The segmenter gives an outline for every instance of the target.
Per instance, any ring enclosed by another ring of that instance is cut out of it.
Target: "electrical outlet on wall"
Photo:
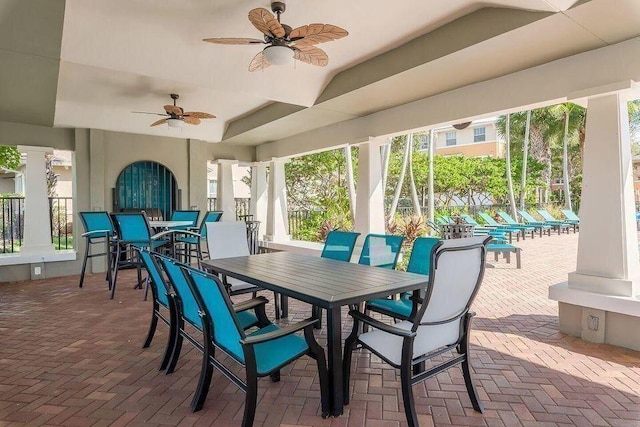
[[[587,325],[589,329],[594,331],[598,331],[599,323],[599,317],[591,315],[589,315],[587,321]]]

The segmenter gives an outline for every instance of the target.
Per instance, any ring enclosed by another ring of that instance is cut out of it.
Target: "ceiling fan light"
[[[171,119],[167,119],[167,123],[169,127],[176,128],[180,128],[184,127],[184,121],[180,119],[176,119],[172,118]]]
[[[293,50],[286,46],[276,45],[266,47],[263,52],[265,57],[270,64],[275,65],[287,65],[293,62]]]

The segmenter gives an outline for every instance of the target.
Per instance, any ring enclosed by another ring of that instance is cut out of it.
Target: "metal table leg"
[[[341,311],[340,307],[327,309],[327,347],[329,382],[331,405],[331,415],[338,416],[343,413],[344,400],[343,393],[343,386],[341,334]]]

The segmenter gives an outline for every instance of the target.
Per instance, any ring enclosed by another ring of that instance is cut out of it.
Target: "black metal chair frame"
[[[461,364],[465,385],[474,410],[482,413],[484,409],[472,380],[470,365],[470,349],[469,342],[471,327],[471,322],[475,314],[470,307],[478,292],[484,275],[486,255],[486,245],[491,238],[487,238],[482,244],[459,247],[438,249],[442,244],[436,245],[431,256],[431,268],[428,285],[423,303],[416,315],[421,319],[428,306],[433,289],[438,259],[444,252],[482,248],[480,272],[474,289],[464,309],[458,314],[448,319],[435,322],[425,322],[415,323],[415,318],[411,319],[414,323],[411,330],[400,329],[374,319],[356,310],[352,310],[348,313],[353,317],[353,326],[352,331],[345,341],[343,364],[344,403],[349,404],[349,383],[352,355],[356,345],[360,345],[375,354],[387,363],[400,371],[404,408],[409,427],[418,427],[419,425],[415,408],[412,386],[436,375],[456,365]],[[439,325],[462,319],[458,342],[428,353],[413,359],[413,346],[419,326]],[[361,322],[382,331],[402,337],[403,341],[401,363],[398,365],[385,357],[360,340]],[[447,353],[455,349],[458,355],[424,370],[424,363],[433,358]]]
[[[273,381],[280,381],[280,368],[287,365],[290,361],[278,366],[268,373],[264,374],[258,374],[254,345],[283,337],[302,330],[308,346],[307,355],[317,361],[321,391],[322,417],[326,418],[329,414],[329,380],[324,350],[317,342],[313,334],[313,328],[318,319],[310,318],[274,331],[255,336],[245,337],[241,340],[244,355],[245,363],[241,362],[223,347],[214,342],[215,317],[210,312],[191,277],[191,267],[182,265],[183,271],[199,307],[203,325],[203,332],[204,346],[198,344],[203,350],[203,363],[196,393],[190,407],[194,413],[201,409],[207,396],[214,367],[220,369],[221,373],[242,390],[246,394],[244,414],[242,425],[247,427],[253,425],[257,403],[257,383],[259,377],[270,376]],[[244,366],[246,371],[246,381],[242,380],[223,364],[214,357],[216,349],[228,355],[231,359]],[[205,275],[223,286],[218,277],[202,271],[197,273]],[[236,306],[232,306],[229,299],[225,300],[229,310],[235,310]],[[264,304],[260,306],[264,311]]]
[[[192,243],[182,242],[184,245],[184,249],[179,251],[184,257],[184,262],[190,265],[193,252],[195,251],[198,262],[198,267],[201,268],[201,262],[203,258],[205,252],[208,256],[208,249],[205,251],[202,250],[202,235],[203,227],[206,227],[207,222],[206,221],[208,216],[212,213],[219,213],[223,216],[223,211],[207,211],[203,217],[198,227],[194,227],[183,233],[197,238],[198,243],[195,249],[191,248]]]
[[[117,240],[116,236],[111,236],[111,233],[116,232],[112,222],[112,230],[97,230],[85,232],[80,236],[86,239],[86,245],[80,277],[79,288],[82,288],[86,271],[87,259],[107,255],[107,268],[105,280],[108,282],[108,289],[111,290],[113,285],[112,274],[112,264],[115,251],[111,248],[117,244]],[[99,244],[105,245],[106,251],[104,252],[90,254],[92,245],[96,245]],[[80,212],[79,215],[85,229],[86,231],[88,228],[85,219],[82,214],[84,212]],[[109,215],[105,210],[104,215],[105,213],[111,222],[111,219]],[[89,213],[99,213],[93,211]]]

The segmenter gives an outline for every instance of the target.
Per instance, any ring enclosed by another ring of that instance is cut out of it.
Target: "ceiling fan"
[[[173,100],[173,105],[164,105],[165,113],[134,112],[134,113],[158,115],[165,117],[149,125],[152,127],[166,123],[171,127],[183,127],[185,123],[192,125],[198,125],[201,123],[201,119],[212,119],[217,117],[211,114],[203,112],[185,112],[182,108],[177,106],[176,102],[179,97],[179,94],[170,94],[170,96]]]
[[[328,62],[328,57],[326,53],[314,45],[339,39],[348,35],[347,31],[335,25],[316,23],[301,26],[295,29],[285,24],[281,24],[280,19],[281,14],[285,12],[286,4],[281,1],[275,1],[271,3],[271,10],[277,14],[277,18],[265,8],[258,8],[251,10],[248,15],[249,20],[257,29],[263,33],[263,40],[250,38],[207,38],[202,40],[211,43],[231,45],[246,45],[261,44],[268,45],[254,57],[249,66],[249,71],[263,70],[271,65],[284,65],[290,62],[291,58],[316,66],[326,66]]]

